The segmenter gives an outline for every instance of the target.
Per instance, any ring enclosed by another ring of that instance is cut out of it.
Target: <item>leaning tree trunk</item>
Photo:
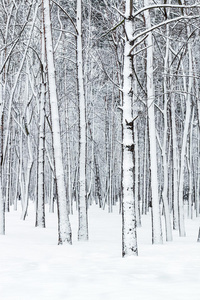
[[[155,96],[153,74],[153,41],[152,32],[150,32],[147,37],[146,41],[147,51],[147,64],[146,68],[147,84],[147,96],[148,118],[149,131],[150,151],[150,157],[151,179],[152,205],[152,244],[162,244],[162,233],[160,211],[159,203],[158,186],[158,179],[157,160],[156,137],[155,117],[154,106]],[[147,29],[151,29],[151,21],[150,17],[149,10],[145,10],[144,15]],[[149,7],[149,0],[144,0],[144,5]]]
[[[132,86],[132,56],[130,55],[132,35],[133,34],[132,19],[131,21],[133,2],[130,0],[126,0],[125,25],[125,32],[124,63],[124,68],[123,73],[124,77],[123,90],[123,110],[122,131],[123,137],[122,170],[122,187],[123,191],[122,200],[122,256],[136,255],[138,254],[137,243],[136,220],[135,205],[134,200],[133,187],[134,183],[133,180],[133,169],[134,165],[133,160],[133,151],[134,147],[133,140],[133,127],[132,104],[132,99],[133,95]]]
[[[50,9],[50,0],[43,0],[43,13],[45,33],[45,40],[47,63],[48,82],[50,103],[52,126],[53,146],[53,150],[55,171],[55,175],[57,187],[57,197],[58,219],[58,244],[72,243],[72,236],[71,229],[68,212],[65,186],[64,177],[64,170],[63,166],[61,145],[60,128],[59,120],[58,101],[56,86],[55,69],[54,64],[53,47],[51,26]]]

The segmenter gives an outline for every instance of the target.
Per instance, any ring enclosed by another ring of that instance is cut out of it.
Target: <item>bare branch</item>
[[[96,39],[100,39],[104,37],[109,34],[109,33],[113,31],[117,28],[122,24],[124,23],[124,20],[123,20],[118,23],[119,24],[113,25],[115,26],[110,29],[105,33],[98,38]]]
[[[54,0],[50,0],[59,7],[64,13],[64,15],[65,13],[71,22],[77,34],[78,34],[78,31],[76,25],[73,20],[63,7],[58,3]]]
[[[165,20],[165,21],[153,26],[136,35],[131,42],[133,43],[136,40],[140,37],[147,34],[152,31],[158,28],[173,22],[177,22],[184,19],[190,19],[199,18],[199,15],[196,15],[192,16],[182,16],[168,20]],[[129,53],[130,55],[133,50],[138,44],[138,43],[134,45],[133,46],[130,51]]]
[[[156,8],[178,8],[182,10],[183,9],[194,8],[198,8],[200,7],[200,3],[198,1],[198,3],[191,5],[183,5],[177,4],[179,5],[173,4],[160,4],[149,6],[144,7],[139,10],[134,14],[131,16],[134,18],[143,12],[147,10],[153,9]]]

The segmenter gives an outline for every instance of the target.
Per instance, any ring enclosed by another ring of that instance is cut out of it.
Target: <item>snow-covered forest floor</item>
[[[6,236],[0,236],[0,300],[7,300],[87,300],[124,300],[128,299],[143,300],[200,300],[200,243],[196,243],[200,219],[186,220],[186,226],[187,238],[178,238],[178,232],[174,232],[174,241],[163,245],[151,246],[151,234],[150,215],[142,217],[142,228],[138,228],[138,239],[139,257],[121,258],[121,218],[116,207],[112,215],[93,206],[89,210],[89,228],[90,238],[89,242],[77,242],[77,214],[70,216],[73,232],[73,246],[57,246],[57,223],[56,214],[47,214],[46,229],[34,228],[35,217],[34,208],[30,207],[28,216],[26,221],[20,220],[20,212],[12,212],[6,214]]]

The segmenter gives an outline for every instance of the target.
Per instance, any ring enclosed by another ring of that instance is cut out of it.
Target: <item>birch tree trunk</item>
[[[2,193],[2,177],[1,175],[3,174],[0,174],[0,235],[4,235],[5,233],[5,205]]]
[[[52,124],[53,148],[54,161],[55,169],[55,173],[57,188],[57,198],[58,220],[58,244],[72,244],[72,238],[71,227],[68,214],[66,192],[65,188],[64,175],[64,170],[63,166],[61,145],[60,128],[59,119],[58,102],[56,86],[55,69],[54,65],[53,46],[51,26],[50,9],[50,4],[49,0],[43,0],[43,13],[45,33],[45,40],[47,63],[48,81],[50,104]]]
[[[151,179],[152,201],[152,244],[162,244],[162,233],[160,211],[159,203],[158,186],[158,181],[157,160],[156,137],[155,117],[154,106],[155,96],[153,74],[153,43],[152,32],[150,31],[148,35],[146,40],[147,52],[147,64],[146,68],[147,84],[147,96],[148,118],[149,131],[150,151],[150,157]],[[151,21],[150,17],[149,10],[145,10],[144,15],[147,29],[151,29]],[[149,0],[144,0],[144,5],[149,7]]]
[[[200,193],[200,179],[198,175],[197,180],[196,195],[196,217],[199,217],[200,213],[200,201],[199,197]],[[198,128],[198,134],[197,132],[198,139],[198,143],[197,150],[198,148],[198,153],[200,153],[200,128]],[[197,163],[197,173],[200,174],[200,159],[198,156]]]
[[[200,176],[199,176],[197,178],[196,196],[196,217],[199,217],[200,213],[200,181]],[[197,121],[198,125],[197,136],[198,143],[197,146],[197,150],[199,154],[200,152],[200,102],[197,97]],[[200,158],[198,155],[197,162],[197,172],[198,176],[200,173]],[[199,93],[198,94],[199,96]]]
[[[7,157],[7,165],[5,164],[4,168],[6,169],[6,173],[5,171],[6,177],[6,186],[5,201],[5,212],[9,212],[10,210],[10,205],[12,205],[11,200],[12,199],[11,192],[11,175],[10,177],[11,171],[11,140],[12,124],[11,126],[9,136],[9,138],[8,143],[9,143]],[[11,120],[11,125],[12,123],[12,118]]]
[[[41,72],[41,93],[39,103],[39,139],[38,160],[38,170],[37,185],[38,189],[37,193],[36,212],[36,222],[35,226],[45,228],[45,206],[44,185],[44,168],[45,140],[45,107],[46,89],[45,56],[45,49],[44,36],[43,23],[42,21],[41,32],[42,30],[41,37],[41,51],[42,49],[41,58],[42,64],[43,64]]]
[[[124,58],[124,66],[123,73],[124,77],[123,90],[123,109],[122,132],[123,137],[122,170],[122,187],[123,191],[122,200],[122,256],[136,255],[138,254],[137,243],[136,220],[135,205],[134,200],[133,187],[134,183],[133,178],[133,169],[134,165],[133,160],[133,152],[134,148],[133,139],[133,127],[132,104],[133,91],[132,88],[132,79],[133,75],[132,70],[132,55],[130,55],[131,43],[133,31],[131,16],[132,16],[133,2],[132,0],[126,0],[125,23],[125,35]]]
[[[27,78],[26,86],[25,97],[24,102],[28,101],[27,102],[25,105],[24,120],[25,131],[27,136],[28,156],[26,170],[26,174],[24,177],[24,190],[23,197],[24,203],[22,211],[22,220],[25,220],[26,216],[27,216],[29,199],[29,190],[31,175],[31,173],[33,165],[33,161],[32,144],[30,133],[30,116],[29,107],[30,103],[29,96],[29,92],[28,85],[29,87],[28,76]],[[27,72],[28,74],[28,63],[26,68]]]
[[[194,106],[192,109],[191,117],[191,121],[189,137],[188,154],[187,161],[188,165],[189,187],[188,206],[188,218],[192,219],[193,217],[193,187],[194,183],[193,164],[193,131],[194,113]]]
[[[162,150],[163,169],[164,177],[164,182],[162,194],[164,210],[165,222],[166,236],[166,240],[168,241],[172,241],[172,232],[170,214],[169,206],[168,193],[168,166],[167,151],[168,131],[168,102],[167,83],[167,79],[165,74],[164,81],[164,110],[163,114],[164,120],[164,132]],[[166,75],[168,71],[169,49],[170,44],[169,43],[169,27],[170,26],[166,25],[166,48],[165,59],[164,68],[164,72]]]
[[[174,95],[171,95],[171,120],[172,142],[172,146],[173,166],[173,228],[174,230],[178,230],[178,156],[177,137],[176,127],[175,110],[175,102]]]
[[[192,54],[191,45],[189,42],[188,46],[189,60],[189,84],[187,89],[187,87],[185,78],[183,76],[184,86],[184,90],[187,91],[186,100],[186,112],[184,126],[183,136],[181,150],[180,164],[179,183],[178,203],[179,213],[179,234],[182,238],[186,235],[184,217],[185,219],[184,212],[183,189],[184,185],[184,175],[185,159],[187,144],[187,140],[189,131],[191,115],[191,101],[192,81],[193,81],[192,76]]]
[[[70,206],[70,213],[73,214],[73,202],[71,190],[71,184],[72,186],[71,179],[71,150],[70,146],[69,131],[69,115],[68,110],[69,110],[68,106],[69,106],[68,100],[67,98],[65,105],[65,118],[66,132],[67,154],[67,192],[68,202]],[[66,74],[66,71],[65,72]]]
[[[5,205],[2,192],[2,173],[3,155],[3,89],[2,85],[3,85],[2,77],[3,77],[1,72],[0,77],[0,234],[3,235],[5,234]],[[2,65],[3,57],[3,53],[1,53],[1,63]]]
[[[88,240],[88,227],[87,206],[86,183],[86,116],[85,97],[84,93],[83,72],[83,58],[82,51],[83,53],[82,42],[82,0],[77,0],[77,60],[78,82],[78,87],[79,109],[79,197],[78,202],[79,200],[78,209],[79,216],[78,239],[80,241],[84,241]]]

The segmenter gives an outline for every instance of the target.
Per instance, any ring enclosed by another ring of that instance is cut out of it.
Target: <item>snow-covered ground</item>
[[[200,219],[186,220],[187,237],[179,238],[178,233],[174,231],[174,242],[167,243],[157,246],[151,246],[151,234],[150,215],[142,218],[143,227],[138,229],[138,239],[139,253],[138,257],[121,258],[121,217],[116,210],[113,214],[109,214],[105,211],[99,210],[95,205],[89,209],[90,242],[77,242],[77,213],[70,217],[73,230],[73,246],[57,246],[57,224],[56,215],[47,213],[47,229],[34,228],[34,210],[30,211],[26,221],[20,220],[20,212],[12,212],[6,214],[6,236],[0,236],[0,300],[105,300],[126,300],[130,299],[141,300],[200,300],[200,243],[196,243]]]

